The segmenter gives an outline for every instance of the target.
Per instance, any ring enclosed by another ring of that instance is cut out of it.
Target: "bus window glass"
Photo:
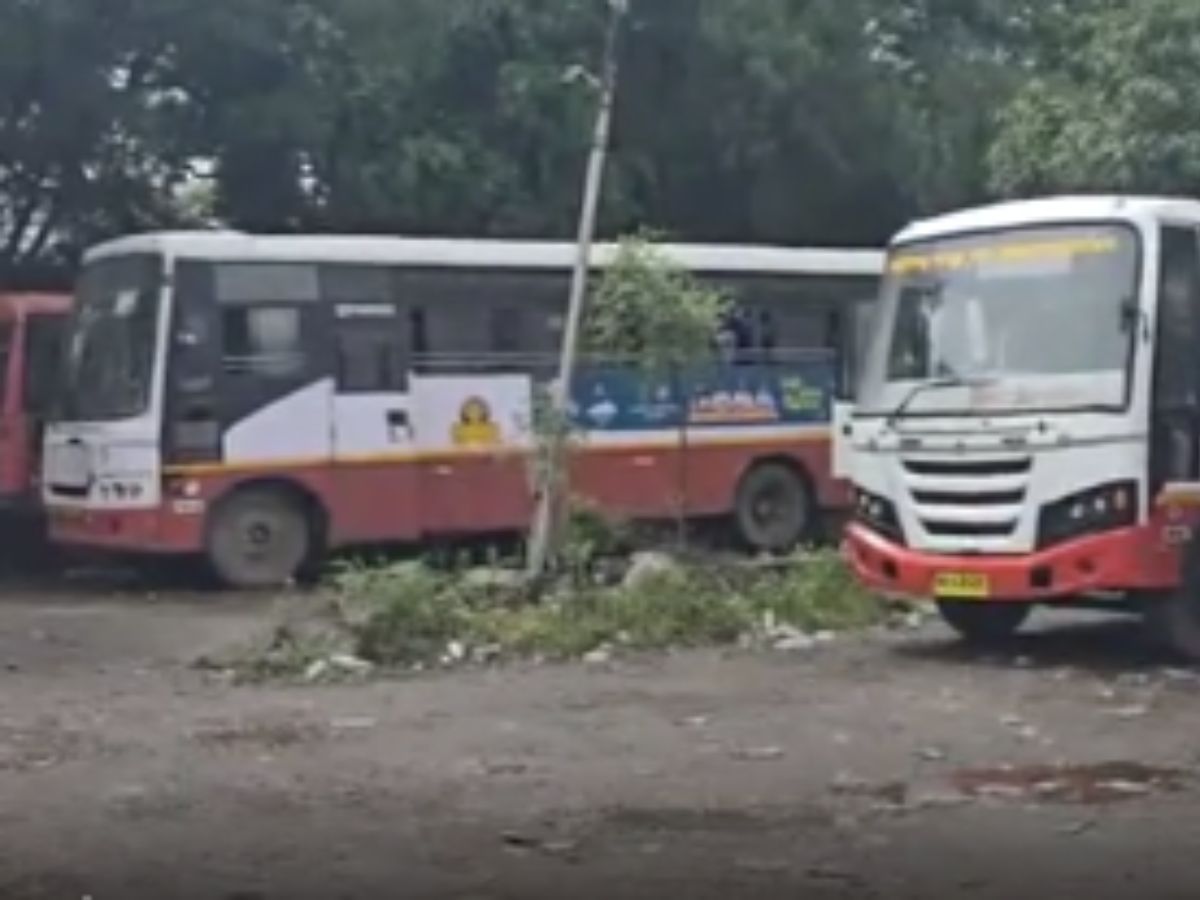
[[[339,304],[336,309],[336,348],[337,385],[340,393],[381,393],[403,389],[406,384],[402,349],[399,332],[397,310],[394,304]]]
[[[301,310],[295,307],[275,306],[235,307],[226,309],[223,314],[224,346],[224,368],[227,373],[235,375],[250,375],[276,379],[293,377],[303,371],[305,364],[302,330]]]
[[[1132,229],[1101,224],[1093,227],[1053,226],[950,237],[901,248],[893,255],[880,300],[879,333],[865,365],[860,408],[875,414],[887,414],[910,395],[915,383],[940,380],[986,382],[987,389],[970,389],[952,384],[919,393],[907,408],[916,414],[959,413],[968,408],[1010,412],[1090,408],[1117,409],[1125,404],[1132,336],[1126,311],[1138,300],[1138,239]]]
[[[428,334],[427,317],[423,308],[415,308],[410,311],[410,330],[412,342],[412,350],[414,357],[418,360],[422,360],[430,354],[430,345]]]
[[[65,322],[59,316],[31,316],[26,322],[26,367],[23,375],[24,381],[23,404],[26,411],[40,417],[48,413],[52,400],[56,379],[62,364],[62,342]],[[8,365],[1,363],[0,373],[6,371]],[[0,338],[7,348],[8,338]]]
[[[509,306],[492,308],[490,326],[491,351],[496,354],[512,356],[522,352],[523,318],[519,309]]]
[[[224,304],[287,303],[314,303],[320,297],[318,271],[315,265],[262,263],[226,263],[216,269],[216,293],[218,302]]]
[[[131,256],[102,259],[87,266],[79,279],[76,308],[66,348],[61,413],[64,418],[79,421],[108,421],[139,416],[149,408],[153,380],[161,274],[157,256]]]

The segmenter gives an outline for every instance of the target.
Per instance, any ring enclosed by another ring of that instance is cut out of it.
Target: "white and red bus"
[[[42,293],[0,293],[0,520],[3,524],[6,544],[17,538],[36,538],[40,532],[40,455],[43,427],[51,407],[60,364],[60,352],[71,306],[70,295]]]
[[[46,434],[44,491],[53,537],[61,543],[121,552],[206,556],[225,583],[242,586],[277,584],[329,549],[518,530],[527,526],[532,507],[528,462],[534,390],[552,375],[559,348],[574,247],[565,243],[309,236],[261,237],[216,232],[155,234],[122,239],[94,249],[85,260],[67,352],[59,415]],[[875,301],[883,253],[720,246],[667,246],[662,249],[678,264],[728,289],[739,302],[739,360],[657,385],[636,384],[619,366],[585,366],[575,386],[575,416],[583,433],[572,476],[574,489],[616,516],[668,519],[678,507],[679,484],[689,517],[736,515],[750,543],[775,546],[800,540],[820,507],[836,507],[849,497],[830,471],[830,406],[851,368],[852,347],[863,309]],[[604,268],[616,248],[599,246],[594,265]]]
[[[1200,541],[1194,538],[1200,471],[1200,203],[1164,197],[1050,197],[963,211],[911,225],[894,242],[848,438],[857,510],[845,547],[860,580],[883,593],[936,600],[947,622],[971,640],[995,640],[1016,631],[1036,605],[1066,608],[1115,603],[1153,611],[1178,649],[1200,659]]]

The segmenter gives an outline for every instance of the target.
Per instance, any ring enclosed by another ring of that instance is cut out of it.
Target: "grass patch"
[[[749,641],[767,644],[785,628],[788,634],[855,630],[884,620],[884,606],[857,586],[834,553],[813,553],[770,567],[737,564],[688,566],[662,558],[650,574],[614,588],[567,578],[557,592],[533,601],[518,572],[495,569],[440,571],[419,563],[348,567],[333,578],[330,602],[276,628],[268,648],[252,654],[240,671],[253,678],[288,676],[308,671],[337,671],[337,665],[321,667],[322,660],[360,660],[382,668],[406,669],[520,658],[573,659],[600,648],[647,650],[716,646]]]

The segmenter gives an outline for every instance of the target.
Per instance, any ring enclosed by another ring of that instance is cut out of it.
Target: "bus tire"
[[[207,541],[207,558],[216,575],[225,586],[240,589],[262,589],[286,585],[297,577],[312,555],[314,530],[302,502],[292,493],[275,487],[263,486],[238,490],[219,503],[210,520]]]
[[[999,645],[1013,638],[1032,613],[1032,606],[1024,603],[961,601],[938,600],[937,605],[942,619],[968,644],[987,647]]]
[[[749,547],[759,552],[778,553],[790,551],[802,542],[809,533],[812,523],[813,497],[807,481],[794,467],[780,462],[765,462],[757,464],[746,474],[738,488],[735,504],[735,522],[739,537]]]

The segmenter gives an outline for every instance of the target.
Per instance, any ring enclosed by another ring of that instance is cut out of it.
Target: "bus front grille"
[[[1018,526],[1028,489],[1033,461],[1029,456],[1006,456],[990,458],[909,458],[902,461],[904,479],[918,520],[928,536],[939,539],[996,540],[1011,537]]]

